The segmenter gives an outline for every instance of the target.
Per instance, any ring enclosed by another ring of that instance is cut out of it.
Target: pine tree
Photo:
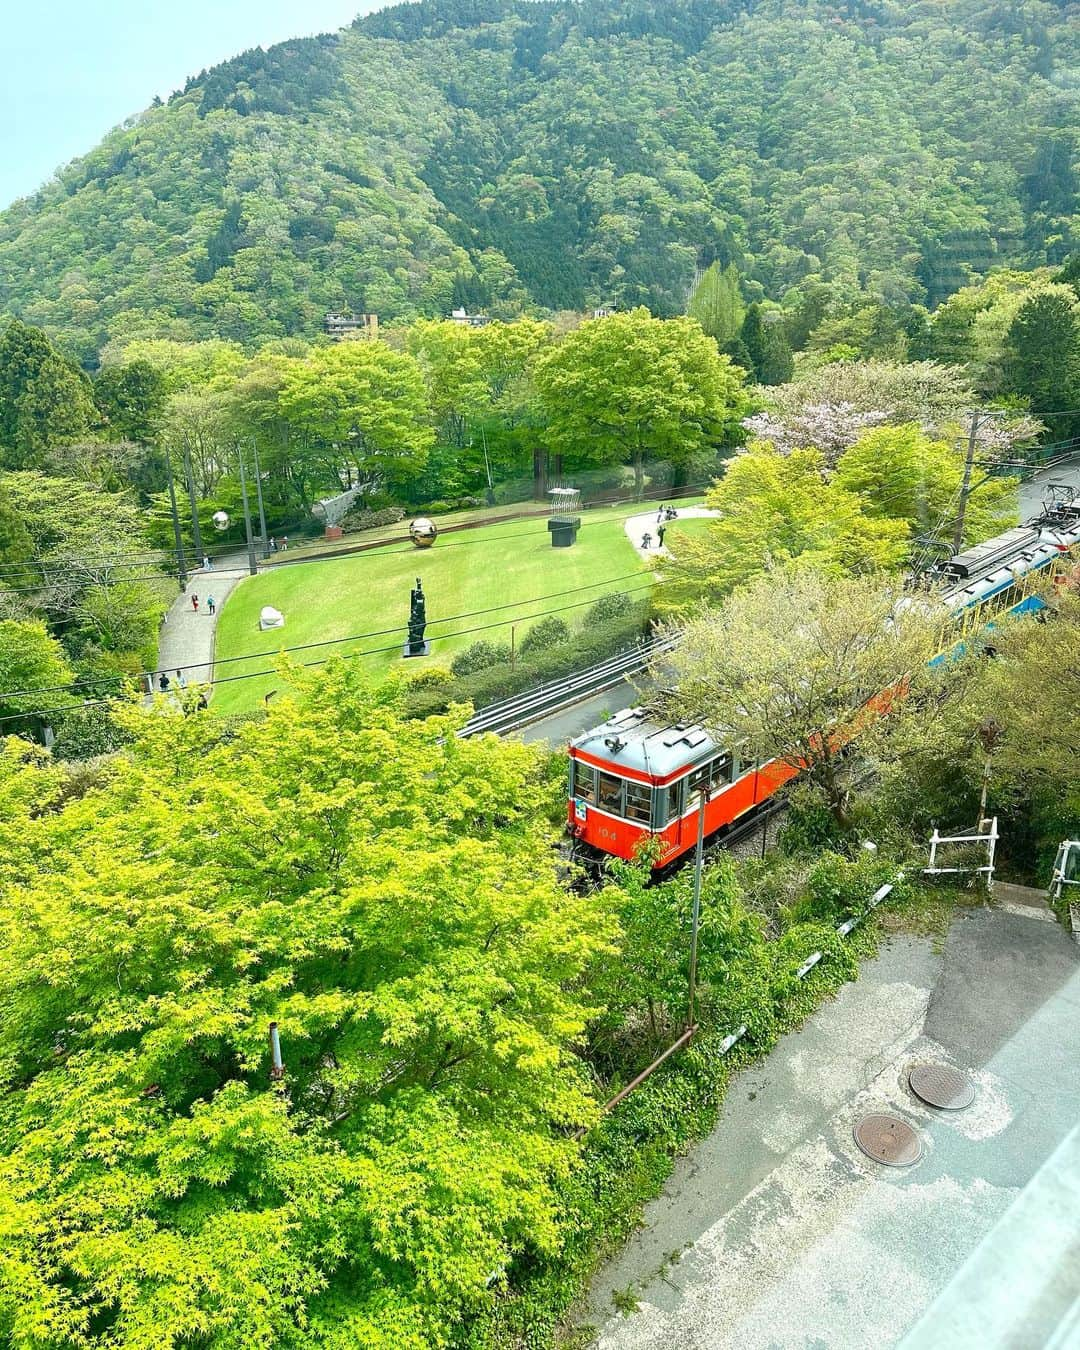
[[[1066,286],[1052,286],[1034,294],[1021,306],[1007,332],[1004,343],[1003,374],[1006,389],[1029,399],[1033,410],[1039,415],[1062,413],[1049,419],[1050,439],[1061,440],[1080,433],[1080,417],[1071,411],[1080,404],[1080,304]]]
[[[794,368],[792,351],[778,314],[776,322],[769,322],[760,304],[756,302],[748,308],[740,333],[740,337],[753,364],[753,370],[758,383],[765,385],[774,385],[786,383],[791,379]]]

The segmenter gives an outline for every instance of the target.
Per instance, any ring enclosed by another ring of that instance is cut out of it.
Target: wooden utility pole
[[[697,837],[696,843],[691,928],[691,938],[688,986],[688,1029],[695,1027],[698,951],[698,940],[700,924],[700,907],[703,872],[703,849],[705,808],[708,797],[707,787],[704,783],[700,791]]]
[[[974,490],[971,483],[976,452],[978,447],[978,431],[984,420],[1004,415],[1001,410],[990,411],[975,409],[970,412],[970,425],[967,449],[959,502],[953,535],[953,554],[959,553],[962,548],[967,503]]]

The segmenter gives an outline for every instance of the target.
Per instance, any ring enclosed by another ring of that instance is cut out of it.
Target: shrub
[[[367,508],[353,509],[346,513],[341,522],[342,529],[348,533],[382,527],[400,522],[405,518],[406,513],[401,507],[386,507],[378,510],[372,510]]]
[[[567,641],[570,636],[569,626],[555,614],[542,619],[529,630],[521,641],[519,649],[521,657],[526,658],[535,653],[543,653],[552,647]]]
[[[629,614],[634,608],[634,599],[626,592],[613,592],[602,596],[586,610],[582,625],[586,630],[597,625],[605,624]]]
[[[894,872],[894,865],[889,861],[873,855],[864,855],[853,861],[826,850],[808,872],[803,897],[791,908],[790,917],[797,922],[815,921],[837,923],[864,911],[872,895]]]
[[[455,656],[451,663],[451,670],[454,676],[467,676],[494,666],[499,666],[510,663],[510,647],[505,644],[479,640]]]
[[[432,689],[443,690],[454,681],[454,677],[450,670],[440,666],[430,666],[414,673],[407,674],[403,680],[407,693],[417,690],[427,690]]]
[[[541,684],[559,679],[602,660],[629,646],[641,636],[645,610],[641,607],[616,620],[582,633],[572,634],[563,642],[521,660],[511,669],[508,649],[502,648],[501,664],[486,663],[465,675],[459,668],[459,663],[472,649],[462,653],[450,666],[456,678],[449,684],[413,689],[406,687],[406,704],[409,717],[425,717],[443,712],[452,703],[470,703],[480,708]],[[474,646],[491,647],[486,642]]]

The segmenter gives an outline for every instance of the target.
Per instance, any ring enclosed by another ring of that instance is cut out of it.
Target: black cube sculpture
[[[581,524],[580,509],[580,490],[568,487],[556,487],[550,491],[551,504],[548,526],[553,548],[566,548],[574,545]]]

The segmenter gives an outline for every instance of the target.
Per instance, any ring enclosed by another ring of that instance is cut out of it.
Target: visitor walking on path
[[[197,614],[199,607],[199,598],[197,594],[193,593],[191,597],[192,610]]]
[[[212,617],[216,611],[216,604],[215,599],[211,594],[207,599],[208,612]]]
[[[208,555],[204,555],[202,564],[205,571],[213,571],[213,565]]]
[[[168,614],[168,622],[160,629],[158,667],[167,671],[182,669],[189,686],[208,685],[212,679],[213,653],[218,614],[234,587],[248,575],[246,552],[234,552],[217,557],[215,561],[212,610],[207,595],[197,611],[189,602],[191,593],[182,593],[176,597]]]
[[[282,552],[288,551],[288,541],[287,536],[283,536],[281,540],[280,548]]]
[[[181,670],[177,669],[175,673],[177,687],[181,690],[185,689],[187,684],[186,680]]]
[[[170,684],[169,678],[163,670],[159,676],[159,688],[162,693],[164,693],[168,691]]]
[[[642,550],[646,551],[650,549],[652,537],[650,532],[646,531],[643,535],[641,545]]]
[[[657,532],[658,546],[662,549],[664,546],[664,539],[666,531],[666,526],[662,524],[658,526]]]

